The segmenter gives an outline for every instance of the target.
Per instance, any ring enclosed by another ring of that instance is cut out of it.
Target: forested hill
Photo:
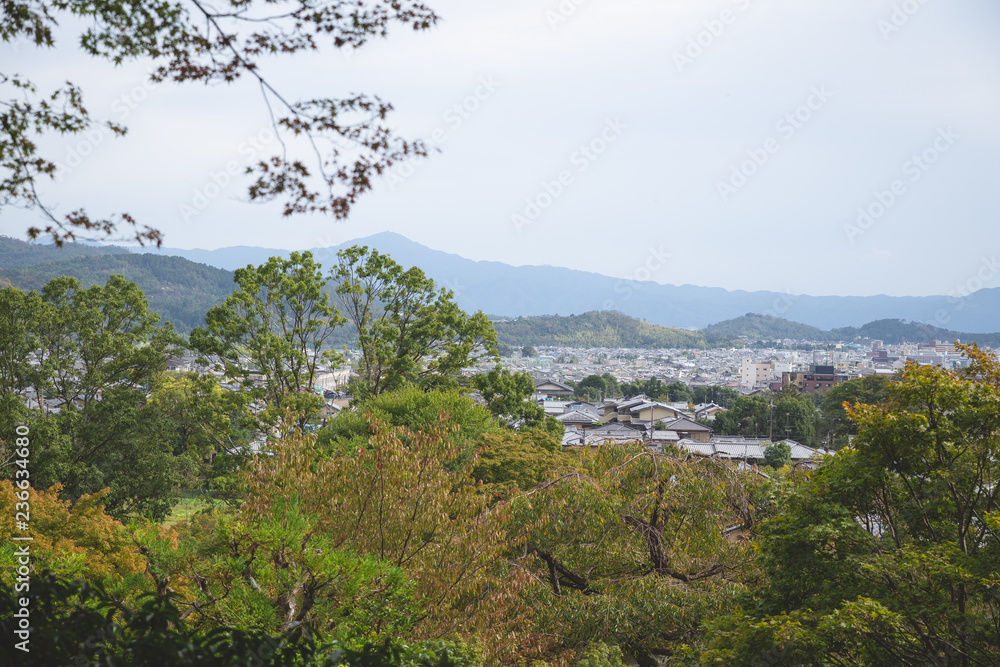
[[[706,340],[700,333],[652,324],[614,311],[592,311],[581,315],[561,316],[536,316],[494,321],[499,341],[513,346],[532,345],[565,346],[587,348],[610,347],[633,348],[693,348],[706,347]]]
[[[743,316],[711,325],[699,331],[712,343],[742,337],[752,340],[767,340],[786,339],[820,341],[829,341],[832,333],[809,325],[794,322],[773,316],[750,313]]]
[[[5,269],[15,267],[51,262],[59,262],[82,257],[92,257],[100,255],[127,255],[131,254],[127,248],[112,246],[92,246],[79,243],[66,243],[60,248],[53,245],[31,244],[9,237],[0,236],[0,268]]]
[[[131,254],[127,253],[91,253],[57,261],[24,262],[13,265],[7,261],[8,254],[0,255],[0,284],[9,284],[24,290],[39,290],[51,279],[61,276],[74,276],[85,286],[105,283],[111,275],[119,274],[136,283],[147,295],[151,310],[161,315],[163,319],[172,322],[179,332],[185,333],[203,322],[204,315],[211,307],[221,302],[234,291],[233,273],[176,257]],[[67,244],[67,248],[79,249],[87,246],[71,246]],[[29,253],[25,259],[32,259]]]
[[[971,333],[949,330],[922,323],[896,319],[883,319],[871,322],[859,327],[844,327],[826,331],[807,325],[771,316],[749,313],[743,316],[711,325],[700,331],[709,343],[724,345],[736,338],[743,338],[750,341],[769,341],[785,339],[826,342],[851,342],[860,338],[878,339],[887,344],[896,344],[906,342],[951,341],[973,342],[992,347],[1000,346],[1000,333]]]

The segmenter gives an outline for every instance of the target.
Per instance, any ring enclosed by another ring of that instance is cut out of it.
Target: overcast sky
[[[438,28],[416,34],[401,28],[349,56],[336,51],[266,63],[263,72],[290,98],[376,93],[396,105],[392,120],[405,137],[438,138],[441,151],[424,163],[394,171],[357,205],[347,223],[317,216],[283,219],[277,206],[248,204],[240,176],[221,189],[211,186],[228,165],[265,157],[275,146],[258,88],[248,82],[226,87],[146,85],[142,63],[113,70],[104,61],[88,61],[70,49],[2,48],[4,70],[24,73],[43,85],[70,79],[84,87],[91,113],[128,124],[128,137],[80,136],[45,144],[66,175],[44,193],[63,213],[84,205],[93,215],[124,210],[164,232],[166,246],[187,248],[250,245],[295,249],[331,245],[389,229],[436,249],[479,260],[562,266],[630,278],[664,252],[671,257],[649,276],[657,282],[811,294],[945,295],[978,278],[986,288],[1000,286],[993,256],[1000,255],[1000,4],[993,0],[511,0],[427,0],[443,19]],[[0,233],[23,238],[35,214],[4,210]]]

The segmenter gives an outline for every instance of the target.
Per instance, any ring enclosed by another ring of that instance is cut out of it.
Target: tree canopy
[[[363,246],[353,246],[338,252],[338,263],[330,272],[346,316],[358,334],[362,358],[353,392],[359,396],[373,395],[411,383],[426,387],[453,387],[461,369],[487,359],[498,360],[496,331],[481,310],[470,317],[458,307],[450,290],[440,288],[417,267],[405,269],[387,255]]]

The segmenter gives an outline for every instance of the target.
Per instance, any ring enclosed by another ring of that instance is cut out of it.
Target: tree
[[[667,387],[662,381],[654,377],[650,377],[646,381],[633,383],[623,383],[620,390],[627,396],[632,396],[644,394],[652,400],[662,400],[669,397]]]
[[[558,467],[570,465],[572,461],[562,450],[560,440],[539,429],[531,429],[514,433],[509,432],[489,433],[483,438],[478,460],[471,474],[476,481],[482,483],[482,490],[493,498],[506,500],[523,491],[528,491],[547,479],[551,470]]]
[[[812,443],[815,438],[816,411],[812,400],[807,396],[783,392],[771,395],[741,396],[733,402],[728,410],[717,414],[713,423],[714,430],[721,435],[741,435],[747,437],[766,438],[770,436],[775,440],[789,438],[805,444]]]
[[[251,456],[244,452],[254,434],[256,421],[250,410],[250,396],[247,392],[227,390],[214,375],[191,373],[162,373],[154,378],[148,400],[149,406],[155,409],[166,425],[167,440],[175,456],[187,456],[191,462],[191,473],[185,483],[190,488],[206,488],[215,498],[233,499],[238,480],[236,474]]]
[[[284,150],[247,168],[255,179],[248,189],[251,201],[284,200],[284,214],[323,212],[342,220],[360,195],[371,189],[373,178],[407,155],[427,155],[425,144],[396,138],[385,121],[393,106],[376,97],[358,94],[345,98],[320,98],[291,102],[263,76],[261,66],[266,57],[321,49],[321,36],[336,48],[359,48],[373,37],[384,36],[393,21],[422,31],[437,23],[438,17],[423,3],[407,0],[390,5],[359,2],[352,6],[297,0],[275,7],[272,2],[232,0],[216,7],[197,0],[144,3],[80,2],[42,3],[20,0],[0,4],[0,40],[26,42],[37,48],[55,48],[59,23],[82,17],[79,45],[85,53],[116,65],[141,58],[153,61],[152,82],[232,83],[246,76],[258,86]],[[29,229],[29,236],[50,235],[58,245],[82,232],[96,231],[111,235],[121,226],[132,226],[137,241],[162,243],[160,231],[139,223],[126,213],[93,219],[81,209],[62,215],[43,202],[38,191],[43,182],[58,175],[58,165],[39,150],[47,133],[80,134],[99,125],[114,135],[125,135],[126,127],[114,122],[99,123],[88,114],[81,89],[71,83],[51,92],[40,92],[30,80],[0,71],[0,203],[35,208],[46,218],[47,227]],[[299,147],[317,156],[312,166],[297,158]]]
[[[849,437],[857,434],[857,423],[849,419],[845,405],[852,406],[857,404],[878,405],[888,400],[891,394],[890,379],[882,375],[873,375],[837,384],[823,395],[821,433],[829,436],[833,449],[837,449],[848,444]]]
[[[973,346],[962,346],[970,367],[961,371],[910,364],[890,387],[890,398],[879,405],[857,404],[847,412],[859,427],[853,446],[842,449],[799,484],[788,487],[778,499],[779,510],[762,526],[759,547],[766,577],[754,596],[741,602],[742,612],[720,621],[712,637],[719,639],[705,657],[705,664],[745,664],[747,655],[770,652],[783,664],[916,664],[985,665],[1000,661],[1000,600],[996,593],[1000,570],[1000,484],[1000,366],[994,357]]]
[[[356,396],[374,395],[412,383],[425,387],[455,387],[457,374],[464,368],[486,359],[498,359],[496,331],[481,310],[470,317],[455,304],[452,292],[446,289],[437,290],[433,280],[416,267],[405,270],[388,256],[363,246],[354,246],[338,251],[338,264],[330,272],[347,316],[357,332],[362,355],[359,377],[352,387]]]
[[[604,377],[600,375],[593,374],[586,377],[575,385],[574,390],[574,395],[579,398],[590,401],[598,401],[608,394],[608,390],[607,383]]]
[[[739,392],[731,388],[714,385],[710,386],[701,386],[693,388],[693,397],[692,401],[697,404],[710,403],[714,403],[725,408],[729,408],[740,396]]]
[[[474,604],[491,581],[489,574],[499,560],[500,536],[497,524],[503,514],[503,507],[486,510],[487,497],[480,493],[469,475],[476,458],[462,458],[462,443],[448,436],[456,429],[443,418],[430,428],[415,432],[402,427],[391,427],[372,415],[366,417],[368,441],[364,447],[353,441],[334,441],[332,450],[317,448],[312,438],[298,435],[286,439],[274,456],[259,460],[248,479],[249,496],[244,508],[248,516],[271,516],[276,509],[294,502],[305,513],[316,517],[315,534],[335,545],[346,545],[356,557],[372,558],[403,571],[414,582],[413,598],[421,613],[415,619],[414,636],[437,637],[467,624]],[[300,601],[307,591],[296,591]]]
[[[752,527],[756,521],[757,495],[765,481],[715,460],[690,458],[675,451],[659,455],[637,444],[601,448],[596,455],[583,457],[575,467],[549,474],[549,480],[530,492],[512,499],[508,532],[511,548],[510,559],[533,574],[535,584],[524,592],[520,602],[533,610],[533,625],[522,629],[546,659],[564,656],[567,650],[579,652],[599,642],[618,646],[645,667],[666,656],[678,655],[684,643],[694,643],[702,636],[704,619],[734,605],[734,596],[753,573],[750,543],[726,540],[725,530],[734,526]]]
[[[153,596],[127,605],[105,587],[81,579],[73,580],[48,572],[41,572],[33,577],[29,591],[20,591],[0,581],[0,632],[18,638],[21,600],[28,600],[34,634],[25,631],[27,653],[20,650],[16,641],[6,642],[0,649],[5,664],[41,666],[77,664],[128,665],[136,667],[156,667],[166,664],[187,667],[213,667],[217,665],[255,665],[261,667],[303,666],[376,667],[472,667],[479,663],[470,650],[447,641],[429,641],[408,644],[397,639],[368,643],[359,647],[344,647],[315,634],[302,625],[282,634],[272,634],[262,629],[231,626],[200,628],[186,624],[176,602],[169,596]]]
[[[538,352],[532,345],[526,345],[522,347],[521,353],[523,357],[530,358],[538,356]]]
[[[687,384],[678,381],[668,384],[666,388],[667,397],[670,402],[686,402],[691,403],[694,399],[694,394]]]
[[[162,518],[170,507],[177,476],[185,462],[174,457],[163,435],[163,423],[146,404],[145,391],[179,341],[169,326],[158,326],[158,316],[149,312],[145,296],[134,283],[115,275],[105,284],[83,289],[75,278],[57,278],[46,284],[39,296],[22,295],[19,314],[27,320],[12,328],[22,333],[21,346],[32,345],[36,362],[29,375],[31,388],[40,404],[29,412],[15,389],[24,387],[25,381],[16,379],[17,372],[4,373],[4,382],[14,382],[2,391],[11,412],[2,419],[20,418],[41,436],[33,456],[32,479],[37,483],[62,484],[64,496],[73,499],[109,488],[105,502],[109,513],[117,518],[140,515]],[[7,299],[18,300],[10,291]]]
[[[107,489],[91,495],[85,494],[72,503],[59,498],[61,487],[57,484],[47,489],[35,487],[30,489],[30,518],[31,554],[37,572],[44,569],[68,578],[85,577],[93,581],[101,581],[116,587],[128,580],[132,586],[142,579],[144,560],[130,539],[125,527],[104,513],[103,502],[108,493]],[[19,484],[28,477],[14,481],[0,480],[0,508],[4,513],[1,522],[6,533],[12,535],[29,535],[15,529],[15,511],[20,498],[16,495],[25,491]],[[0,551],[7,562],[16,562],[17,542],[10,541],[0,547]],[[13,583],[13,570],[4,573],[3,581]]]
[[[546,420],[545,410],[531,399],[534,393],[534,380],[526,372],[512,373],[505,368],[498,367],[487,373],[479,374],[472,378],[472,384],[487,402],[487,406],[494,417],[506,425],[533,428],[542,425]]]
[[[246,389],[269,404],[268,419],[273,420],[290,410],[300,426],[310,419],[323,403],[314,386],[320,369],[324,366],[337,367],[344,359],[338,352],[324,348],[336,329],[345,322],[338,309],[330,303],[330,295],[322,290],[327,283],[322,276],[322,267],[314,261],[310,252],[301,253],[293,252],[288,259],[273,257],[261,266],[238,269],[233,276],[238,288],[224,303],[211,309],[206,316],[206,325],[192,330],[190,342],[198,350],[217,359],[217,365],[230,378],[241,380]],[[263,377],[263,386],[256,386],[254,375]]]
[[[365,448],[370,446],[372,420],[400,429],[399,436],[406,441],[406,433],[419,433],[434,428],[444,418],[455,427],[444,436],[457,453],[457,460],[448,465],[463,467],[473,456],[484,436],[501,430],[488,409],[476,403],[466,394],[451,390],[436,390],[424,391],[414,385],[394,391],[388,391],[359,402],[356,410],[341,412],[317,432],[317,446],[324,452]]]
[[[779,442],[767,446],[764,451],[764,463],[774,469],[778,469],[786,465],[790,465],[792,461],[791,454],[791,446],[786,442]]]

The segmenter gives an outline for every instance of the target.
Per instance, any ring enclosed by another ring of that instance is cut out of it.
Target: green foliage
[[[815,440],[816,409],[813,402],[807,395],[798,395],[791,391],[768,395],[741,396],[733,401],[727,411],[717,414],[712,424],[713,429],[720,435],[741,435],[747,437],[766,438],[770,435],[775,440],[788,438],[804,444],[812,444]]]
[[[32,579],[30,592],[15,592],[12,586],[0,583],[0,630],[9,638],[0,649],[5,664],[45,667],[74,664],[150,667],[173,665],[188,667],[209,667],[244,664],[265,667],[472,667],[479,663],[474,653],[462,645],[444,641],[406,643],[396,638],[357,647],[343,646],[311,633],[303,625],[278,635],[258,628],[247,629],[230,627],[196,628],[184,622],[182,613],[171,597],[146,597],[134,605],[125,605],[99,585],[40,572]],[[26,653],[16,649],[18,624],[15,613],[21,608],[17,600],[25,595],[29,601],[31,632]]]
[[[884,319],[870,322],[860,327],[842,327],[827,331],[811,326],[772,316],[749,313],[743,316],[708,326],[700,331],[711,345],[726,346],[732,345],[735,339],[742,338],[762,344],[766,341],[786,339],[823,342],[852,342],[858,339],[870,339],[881,340],[887,344],[897,344],[906,342],[949,341],[959,340],[976,342],[983,345],[1000,346],[1000,333],[973,333],[952,331],[924,323],[895,319]]]
[[[545,420],[545,410],[531,399],[534,393],[534,380],[526,373],[512,373],[507,369],[498,367],[486,373],[477,375],[472,378],[472,384],[487,402],[487,406],[495,418],[505,425],[520,425],[526,428],[540,427]]]
[[[848,445],[849,436],[857,435],[857,424],[848,418],[845,403],[852,407],[858,404],[879,405],[887,401],[891,394],[890,378],[883,375],[873,375],[862,378],[850,380],[831,388],[823,395],[822,410],[822,420],[819,426],[822,434],[827,434],[833,450]]]
[[[724,408],[729,408],[742,395],[732,388],[713,385],[711,386],[701,386],[693,388],[693,397],[692,401],[696,404],[710,403],[714,403]]]
[[[694,393],[684,382],[674,382],[667,385],[665,390],[667,395],[667,399],[671,402],[686,402],[691,403],[694,399]]]
[[[605,373],[601,375],[594,374],[586,377],[575,385],[575,396],[581,399],[591,401],[598,401],[604,398],[619,396],[621,392],[618,382],[610,373]]]
[[[363,448],[368,448],[373,421],[407,430],[414,433],[427,430],[438,425],[443,417],[455,427],[445,437],[459,449],[461,461],[468,462],[484,435],[500,430],[489,410],[473,401],[468,395],[457,391],[424,390],[411,386],[395,391],[382,393],[359,404],[355,410],[341,412],[317,432],[317,443],[323,451]]]
[[[560,440],[542,430],[534,429],[511,433],[506,431],[485,436],[478,460],[472,471],[473,479],[483,484],[483,491],[498,499],[507,499],[522,491],[530,490],[546,479],[553,469],[570,465],[573,461],[562,452]]]
[[[767,446],[764,451],[764,463],[775,470],[792,463],[791,450],[791,446],[786,442],[779,442]]]
[[[239,497],[234,493],[238,485],[237,474],[247,460],[247,455],[238,453],[245,449],[253,437],[255,420],[250,410],[251,396],[247,393],[224,388],[215,376],[192,373],[164,373],[154,377],[147,403],[164,423],[166,441],[175,456],[187,456],[193,463],[184,484],[189,488],[203,488],[219,499],[234,500]]]
[[[44,250],[52,247],[21,244],[32,250],[14,254],[14,262],[23,254],[33,259],[37,251],[46,261],[18,263],[8,263],[8,254],[0,252],[0,280],[9,280],[10,284],[23,290],[39,290],[52,279],[63,276],[72,276],[78,279],[83,287],[105,284],[112,275],[121,275],[126,279],[136,283],[147,296],[150,310],[160,316],[162,321],[171,322],[179,332],[186,333],[203,324],[205,313],[211,308],[222,303],[232,290],[233,273],[177,257],[113,252],[114,248],[93,248],[81,245],[65,246],[58,251]],[[79,256],[81,248],[89,248],[95,252]]]
[[[563,316],[544,316],[522,317],[495,323],[499,341],[517,347],[528,345],[559,346],[585,348],[609,347],[644,348],[706,348],[705,338],[697,332],[651,324],[615,311],[592,311],[581,315]]]
[[[330,271],[348,319],[357,331],[362,357],[358,380],[352,384],[352,392],[357,396],[364,397],[399,388],[408,383],[418,384],[423,388],[456,386],[458,375],[463,368],[474,365],[480,360],[497,359],[497,337],[492,325],[481,311],[469,316],[456,305],[452,291],[445,289],[437,290],[434,282],[415,266],[405,270],[388,256],[366,247],[353,246],[337,252],[338,264]]]
[[[711,325],[701,330],[712,345],[723,346],[733,339],[742,337],[752,340],[771,340],[788,339],[818,341],[826,341],[831,340],[829,333],[818,328],[773,316],[750,313],[745,315]]]
[[[105,285],[83,288],[75,278],[58,278],[45,285],[40,294],[25,294],[11,287],[0,291],[0,298],[13,307],[1,325],[11,337],[11,350],[34,350],[38,364],[26,366],[9,359],[0,362],[1,395],[10,412],[1,419],[18,420],[36,433],[38,447],[32,458],[32,480],[36,484],[62,483],[66,497],[75,498],[110,487],[106,501],[109,513],[118,518],[141,515],[162,519],[173,501],[173,489],[187,461],[174,457],[155,410],[146,405],[145,391],[178,341],[170,326],[157,327],[158,317],[150,312],[144,295],[135,284],[114,275]],[[27,388],[55,403],[57,409],[27,410],[15,392]],[[3,444],[7,449],[11,444],[13,429],[5,431]],[[5,474],[13,477],[14,470],[7,468]]]
[[[270,409],[265,415],[265,420],[275,420],[290,410],[301,425],[315,415],[323,400],[315,393],[317,374],[324,364],[335,368],[344,360],[339,353],[324,348],[334,331],[345,322],[323,289],[326,283],[322,277],[321,266],[314,261],[310,252],[292,253],[288,260],[274,257],[259,267],[248,266],[235,272],[236,291],[221,305],[210,310],[206,316],[206,326],[195,328],[190,337],[192,346],[204,354],[214,356],[227,377],[241,380],[245,389],[253,396],[266,399]],[[262,376],[262,387],[254,382],[254,375]]]
[[[749,654],[777,656],[782,664],[995,664],[1000,658],[1000,635],[995,622],[1000,610],[996,589],[1000,574],[1000,543],[997,539],[998,457],[1000,422],[1000,369],[995,358],[972,347],[964,349],[972,364],[965,372],[911,364],[889,389],[890,397],[880,405],[858,405],[847,412],[859,425],[853,447],[842,449],[798,485],[786,487],[777,511],[762,527],[759,545],[766,579],[752,599],[744,600],[745,613],[718,621],[704,664],[736,663]]]
[[[476,610],[468,605],[484,594],[499,555],[500,535],[497,524],[503,514],[502,508],[486,512],[487,498],[475,487],[469,474],[475,459],[456,465],[463,455],[462,444],[447,437],[453,429],[445,420],[420,432],[388,426],[370,417],[366,431],[370,434],[365,446],[336,442],[332,453],[318,451],[312,437],[285,437],[273,456],[259,462],[248,478],[249,496],[241,511],[247,517],[275,516],[275,508],[295,505],[317,520],[314,536],[349,549],[356,557],[371,559],[402,570],[413,585],[413,599],[420,611],[406,616],[422,636],[446,636],[469,624]],[[377,599],[372,599],[373,614],[384,613]]]
[[[621,383],[621,390],[626,397],[631,397],[643,394],[652,400],[667,400],[669,397],[669,391],[667,385],[655,377],[651,377],[644,381],[633,383]]]
[[[616,646],[609,646],[603,643],[598,643],[589,647],[582,657],[577,663],[577,667],[625,667],[624,658],[620,648]]]
[[[524,345],[521,350],[522,357],[527,357],[529,358],[538,356],[538,353],[533,346],[529,345]]]
[[[647,665],[655,665],[654,656],[672,655],[680,648],[681,638],[699,636],[702,621],[722,608],[730,608],[745,576],[751,576],[750,544],[726,541],[722,531],[729,526],[754,524],[753,487],[763,483],[760,478],[741,473],[716,460],[654,454],[637,445],[601,448],[596,455],[585,455],[573,469],[549,474],[553,478],[534,492],[511,499],[510,540],[518,545],[517,563],[532,570],[535,583],[524,591],[520,603],[533,610],[533,630],[554,654],[562,647],[578,651],[599,641],[619,646]]]

